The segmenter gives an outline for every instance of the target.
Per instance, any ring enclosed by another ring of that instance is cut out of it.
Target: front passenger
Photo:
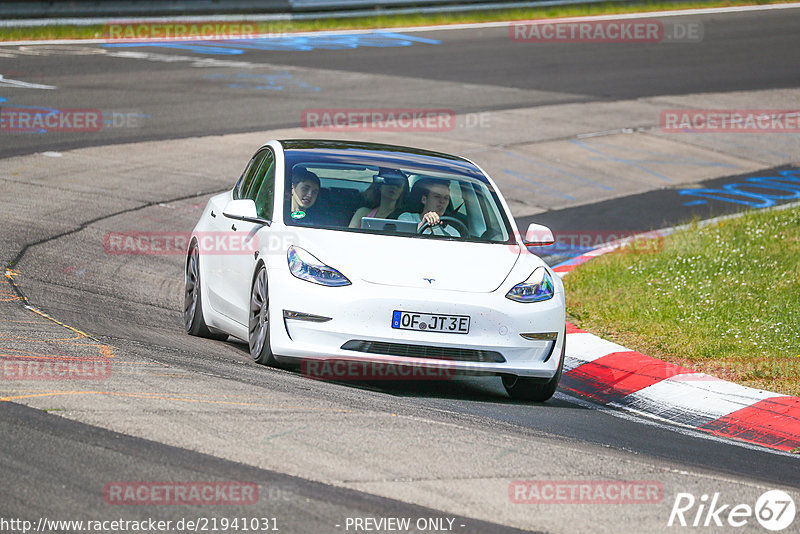
[[[317,199],[320,189],[320,181],[318,176],[312,172],[302,167],[295,167],[292,172],[291,203],[290,217],[295,221],[301,224],[308,225],[316,225],[320,223],[318,215],[315,210],[312,209]]]

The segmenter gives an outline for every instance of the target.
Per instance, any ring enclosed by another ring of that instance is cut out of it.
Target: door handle
[[[237,230],[234,224],[233,223],[231,227],[233,231],[236,231]]]

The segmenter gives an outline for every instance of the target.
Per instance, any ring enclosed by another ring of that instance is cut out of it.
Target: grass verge
[[[712,226],[693,227],[659,240],[635,243],[584,264],[565,277],[568,311],[578,326],[639,352],[751,387],[800,396],[800,206],[787,209],[751,211],[738,218],[724,220]]]
[[[387,28],[449,24],[472,23],[552,18],[684,9],[789,3],[796,0],[707,0],[691,1],[658,1],[638,3],[610,3],[547,7],[434,14],[379,15],[367,17],[266,22],[258,23],[260,34],[277,34],[310,31]],[[68,39],[99,39],[105,37],[105,26],[101,24],[88,26],[66,25],[57,25],[41,27],[0,27],[0,42],[7,41]]]

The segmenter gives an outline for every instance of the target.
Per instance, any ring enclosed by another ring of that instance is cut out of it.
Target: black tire
[[[190,335],[218,340],[224,340],[228,338],[228,334],[209,330],[203,318],[201,291],[199,261],[199,252],[195,243],[193,243],[187,255],[185,275],[184,325],[187,333]]]
[[[559,364],[555,375],[549,380],[543,379],[523,377],[512,375],[504,375],[502,378],[502,383],[508,394],[512,399],[537,402],[544,402],[550,399],[554,394],[559,384],[564,364],[566,341],[566,335],[563,341]]]
[[[251,289],[249,317],[249,330],[248,341],[251,358],[257,363],[264,365],[276,366],[277,362],[271,352],[270,341],[269,302],[268,286],[265,266],[261,264],[256,272]]]

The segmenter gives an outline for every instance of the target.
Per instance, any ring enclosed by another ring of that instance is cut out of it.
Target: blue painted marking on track
[[[710,199],[757,209],[765,208],[773,206],[779,201],[785,201],[800,198],[800,168],[797,169],[778,171],[778,176],[762,176],[746,178],[743,182],[726,184],[716,189],[709,188],[701,189],[684,189],[678,191],[678,195],[699,197],[701,199]],[[688,206],[707,203],[707,200],[697,200],[683,203]]]
[[[682,190],[678,193],[682,195],[689,195],[707,198],[747,206],[753,208],[764,208],[774,205],[774,200],[761,198],[755,195],[743,194],[741,198],[734,198],[733,194],[727,191],[719,189],[696,189],[687,191]]]
[[[319,92],[321,89],[296,78],[289,71],[280,71],[272,74],[260,74],[248,72],[241,72],[233,75],[217,73],[206,75],[205,79],[224,80],[228,80],[228,88],[239,89],[266,90],[303,89],[314,92]]]
[[[278,51],[310,51],[319,49],[336,50],[353,49],[361,47],[393,47],[410,46],[416,43],[437,45],[442,44],[440,40],[430,39],[414,35],[409,35],[391,32],[372,32],[368,33],[324,35],[312,35],[294,36],[290,35],[250,39],[237,39],[206,41],[183,41],[179,42],[167,41],[156,41],[121,43],[109,43],[101,46],[108,48],[153,47],[184,50],[197,53],[215,55],[241,55],[247,50]]]
[[[410,35],[397,33],[393,32],[383,31],[377,31],[372,35],[376,35],[384,37],[388,37],[404,41],[408,41],[429,44],[441,44],[440,40],[425,38],[421,37],[417,35]]]

